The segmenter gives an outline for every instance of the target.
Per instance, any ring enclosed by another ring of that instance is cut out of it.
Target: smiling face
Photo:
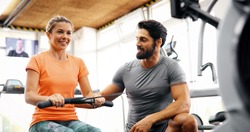
[[[71,40],[72,36],[73,28],[72,30],[72,25],[70,23],[64,22],[56,22],[52,30],[51,29],[51,34],[50,32],[46,32],[47,37],[48,35],[50,46],[51,44],[51,48],[53,48],[55,50],[66,50],[66,49],[68,46]]]
[[[136,57],[139,59],[146,59],[152,56],[155,52],[156,44],[153,39],[149,34],[147,30],[143,29],[138,29],[136,37],[137,41],[137,47],[138,53],[137,51]]]

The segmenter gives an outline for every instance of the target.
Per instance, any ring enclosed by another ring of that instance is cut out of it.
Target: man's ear
[[[162,43],[162,38],[160,38],[156,40],[156,45],[160,47],[161,47]]]

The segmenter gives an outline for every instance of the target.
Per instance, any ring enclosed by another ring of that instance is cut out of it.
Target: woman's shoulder
[[[68,59],[71,59],[77,61],[83,60],[81,58],[70,54],[67,54]]]
[[[32,56],[32,58],[40,59],[45,58],[48,56],[48,51],[42,51],[44,52],[40,52]]]
[[[71,62],[74,61],[72,62],[80,64],[84,63],[84,60],[81,58],[73,55],[67,54],[68,60],[70,60]]]

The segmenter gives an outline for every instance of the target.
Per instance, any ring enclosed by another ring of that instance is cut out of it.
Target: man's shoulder
[[[126,62],[124,66],[126,70],[127,68],[128,70],[135,67],[139,66],[140,62],[138,59],[133,59],[135,60],[132,60],[128,62]]]
[[[16,53],[16,51],[14,50],[10,50],[9,53]]]
[[[166,65],[174,65],[178,64],[178,62],[171,58],[164,56],[162,56],[161,61],[163,63]]]
[[[25,52],[23,51],[22,53],[24,57],[29,57],[29,55]]]
[[[15,56],[16,55],[16,51],[14,50],[10,50],[7,55],[8,56]]]

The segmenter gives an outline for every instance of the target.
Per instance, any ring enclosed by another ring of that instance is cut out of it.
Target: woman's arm
[[[36,71],[32,70],[29,70],[28,68],[27,73],[26,85],[25,92],[25,99],[26,103],[33,105],[35,105],[36,106],[38,102],[45,101],[49,100],[48,99],[48,96],[39,96],[41,95],[37,94],[38,88],[39,75]]]
[[[101,95],[97,93],[93,93],[92,89],[91,87],[87,76],[80,78],[78,82],[79,82],[79,84],[83,97],[87,97],[85,98],[91,97],[95,97],[99,96]],[[94,105],[93,106],[88,104],[75,104],[76,107],[85,108],[89,108],[98,107],[102,105],[105,101],[105,98],[96,98],[95,101]]]
[[[27,69],[27,74],[26,84],[25,93],[25,99],[26,103],[28,103],[32,105],[36,106],[38,102],[41,102],[50,100],[54,106],[59,107],[63,107],[64,105],[64,98],[61,94],[57,93],[50,95],[46,96],[42,96],[37,93],[38,89],[39,75],[36,71]]]

